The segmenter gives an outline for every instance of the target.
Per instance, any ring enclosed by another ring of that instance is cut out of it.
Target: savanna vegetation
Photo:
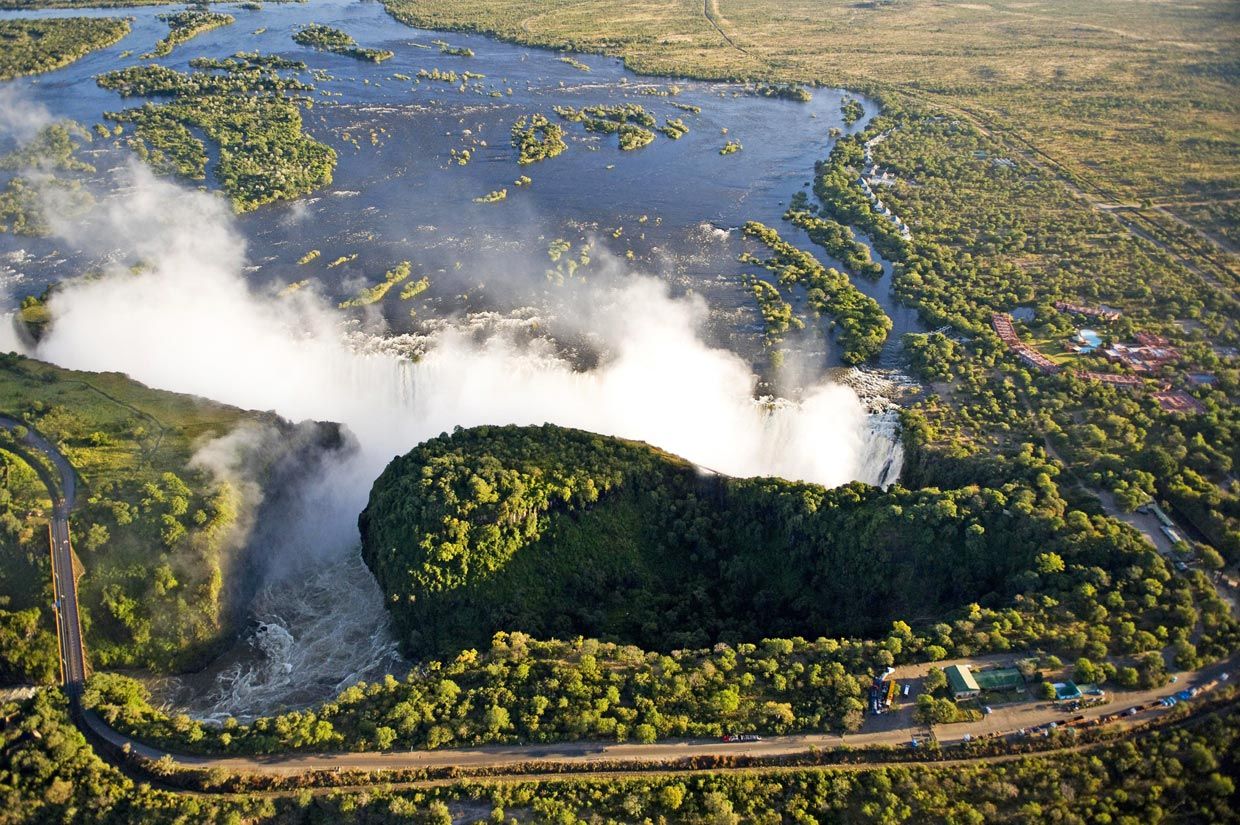
[[[129,21],[116,18],[79,18],[10,19],[0,21],[0,81],[53,70],[67,65],[93,51],[113,45],[130,32]]]

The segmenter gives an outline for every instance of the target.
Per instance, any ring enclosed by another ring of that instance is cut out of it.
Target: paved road
[[[326,754],[286,754],[263,757],[220,758],[173,755],[175,762],[194,767],[219,767],[235,771],[284,774],[337,768],[353,770],[504,767],[533,761],[566,768],[597,761],[617,763],[667,762],[694,757],[737,756],[774,757],[842,747],[898,746],[908,744],[912,731],[925,729],[911,721],[911,702],[901,714],[889,713],[879,717],[868,717],[862,732],[847,735],[813,734],[768,737],[758,742],[724,743],[716,739],[664,741],[655,744],[580,742],[539,745],[507,745],[452,749]],[[1068,713],[1045,702],[1026,702],[998,709],[979,722],[936,727],[936,735],[942,745],[956,744],[967,737],[999,736],[1052,723],[1062,724],[1077,714],[1088,720],[1114,714],[1133,706],[1142,706],[1190,687],[1207,687],[1218,682],[1220,675],[1236,669],[1238,658],[1189,674],[1180,674],[1176,682],[1152,690],[1119,692],[1105,705]],[[1167,710],[1160,707],[1116,720],[1126,727],[1144,723]],[[156,760],[165,754],[162,750],[131,744],[136,752]],[[114,743],[123,744],[125,740],[113,731]],[[926,670],[931,665],[909,666]]]
[[[76,492],[76,477],[71,465],[53,444],[36,431],[27,427],[27,433],[22,442],[24,446],[43,454],[54,466],[59,474],[59,479],[48,479],[42,467],[35,467],[49,488],[53,503],[50,525],[51,554],[57,627],[60,649],[60,663],[63,683],[71,701],[76,704],[80,699],[86,676],[86,667],[72,557],[69,524],[69,517]],[[11,431],[25,426],[22,422],[0,415],[0,428]]]
[[[737,756],[768,757],[802,753],[814,749],[905,744],[920,726],[911,721],[913,693],[900,709],[878,717],[868,716],[862,731],[854,734],[810,734],[770,737],[756,742],[726,743],[713,739],[663,741],[655,744],[579,742],[538,745],[504,745],[436,750],[303,754],[299,753],[248,757],[220,757],[174,754],[137,742],[114,730],[92,711],[81,711],[76,717],[95,735],[114,746],[154,760],[167,756],[185,767],[216,767],[237,771],[284,774],[340,768],[350,770],[511,767],[530,762],[544,763],[549,769],[568,768],[602,760],[616,765],[667,762],[693,757]],[[69,514],[76,490],[73,468],[51,442],[31,430],[24,441],[26,447],[40,452],[53,463],[61,479],[49,478],[45,468],[36,467],[52,492],[54,507],[50,531],[64,684],[75,710],[79,710],[86,672],[69,536]],[[976,723],[939,727],[938,741],[948,745],[964,738],[1008,734],[1016,730],[1065,721],[1067,715],[1049,703],[1027,702],[1003,708]],[[1205,687],[1218,683],[1222,674],[1240,665],[1240,656],[1191,674],[1182,674],[1177,682],[1153,690],[1115,693],[1110,704],[1078,712],[1088,720],[1154,701],[1190,686]],[[919,688],[929,663],[902,666],[893,677]],[[1159,709],[1123,718],[1122,725],[1144,722]],[[21,423],[0,415],[0,427],[11,430]],[[996,657],[959,661],[985,665]]]

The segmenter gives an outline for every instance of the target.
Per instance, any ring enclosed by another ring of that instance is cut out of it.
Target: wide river
[[[737,228],[749,219],[766,223],[825,263],[843,268],[781,217],[792,195],[810,185],[815,163],[830,154],[833,136],[864,129],[876,106],[860,97],[867,114],[849,127],[842,122],[842,90],[815,89],[809,103],[759,97],[742,85],[637,76],[611,57],[571,55],[516,46],[481,36],[414,30],[395,21],[375,2],[316,0],[313,4],[267,3],[259,11],[221,5],[237,22],[194,38],[157,63],[185,71],[191,59],[257,51],[306,62],[316,104],[303,114],[308,132],[340,154],[332,185],[294,202],[268,206],[237,218],[248,249],[248,280],[258,288],[314,279],[333,303],[348,300],[401,261],[411,261],[414,279],[428,277],[430,289],[407,302],[394,289],[366,321],[394,333],[417,330],[422,323],[488,309],[504,313],[553,305],[556,288],[548,248],[559,239],[570,243],[574,258],[590,244],[590,262],[577,275],[595,279],[638,270],[668,281],[676,293],[700,293],[709,307],[706,337],[748,360],[759,375],[770,369],[749,280],[756,271],[737,260],[744,250],[763,255]],[[400,666],[374,582],[355,554],[255,606],[250,634],[214,667],[161,693],[200,716],[243,716],[325,699],[358,677],[372,678]],[[176,7],[75,11],[71,14],[132,17],[134,30],[120,42],[54,72],[0,84],[0,117],[14,118],[30,102],[90,128],[108,112],[142,104],[97,87],[96,75],[144,62],[140,57],[168,32],[158,16]],[[553,107],[638,103],[659,119],[682,117],[690,131],[677,141],[660,134],[652,144],[636,151],[620,151],[616,137],[595,135],[565,122],[569,149],[558,157],[521,168],[509,132],[518,117],[541,112],[554,119]],[[0,300],[10,306],[54,283],[123,257],[125,249],[81,251],[61,240],[0,234]],[[393,50],[394,58],[377,65],[300,46],[290,35],[310,21],[348,31],[361,46]],[[882,304],[896,325],[879,363],[897,365],[900,335],[923,330],[913,311],[893,301],[890,264],[881,279],[854,282]],[[99,140],[83,154],[99,169],[92,180],[98,198],[118,197],[115,172],[133,157],[120,143]],[[810,333],[788,343],[810,384],[839,363],[827,336]],[[473,74],[465,84],[416,79],[420,70]],[[436,40],[474,51],[472,58],[442,53]],[[500,188],[509,192],[501,203],[477,203],[473,199]],[[67,15],[56,12],[4,13],[0,17]],[[718,151],[730,140],[744,148],[726,156]],[[533,180],[527,187],[513,184],[523,173]],[[463,149],[471,153],[467,165],[456,162]]]
[[[303,61],[317,73],[314,109],[305,113],[306,130],[340,154],[332,185],[296,202],[270,206],[240,217],[256,282],[285,284],[313,277],[331,297],[344,301],[403,259],[414,262],[414,279],[428,275],[431,287],[413,304],[418,320],[480,309],[502,309],[538,302],[538,291],[547,289],[548,247],[556,239],[593,246],[595,266],[605,266],[609,256],[705,296],[712,310],[711,337],[761,364],[761,322],[737,256],[748,244],[735,229],[749,219],[764,222],[835,266],[839,266],[781,217],[792,194],[810,183],[815,162],[830,153],[832,128],[848,133],[864,128],[876,107],[865,99],[866,116],[845,127],[840,110],[842,90],[815,89],[811,103],[757,97],[740,85],[638,77],[613,58],[573,55],[589,72],[563,61],[559,53],[510,45],[487,37],[409,29],[391,18],[378,3],[318,0],[313,5],[268,3],[259,10],[224,7],[237,22],[196,37],[155,62],[140,59],[168,29],[157,17],[170,7],[77,11],[73,14],[131,16],[131,35],[61,70],[4,84],[6,91],[87,126],[103,122],[103,113],[142,104],[98,87],[93,78],[110,69],[153,62],[186,71],[192,59],[257,51]],[[509,136],[516,118],[541,111],[553,119],[552,107],[639,103],[660,120],[681,116],[691,130],[679,141],[662,136],[638,151],[621,151],[615,136],[595,135],[566,122],[570,149],[554,159],[519,168]],[[0,234],[0,282],[12,301],[92,265],[62,243]],[[390,49],[396,56],[378,65],[294,44],[292,33],[311,20],[343,29],[365,47]],[[856,284],[881,302],[895,323],[887,364],[902,333],[920,328],[914,314],[891,299],[889,275],[876,282],[858,279]],[[98,168],[101,188],[129,153],[98,145],[87,156]],[[411,329],[410,305],[391,293],[383,309],[393,331]],[[824,367],[837,363],[825,343],[808,336],[795,342]],[[481,74],[464,85],[417,78],[418,70]],[[436,40],[473,50],[473,58],[442,54]],[[509,196],[501,203],[479,204],[472,199],[506,187]],[[744,149],[723,157],[718,150],[731,139]],[[468,148],[472,159],[462,167],[452,155]],[[313,248],[321,253],[311,264],[297,262]],[[64,16],[59,12],[3,14],[11,16]],[[522,173],[534,180],[527,188],[513,185]],[[698,115],[675,104],[702,107]]]

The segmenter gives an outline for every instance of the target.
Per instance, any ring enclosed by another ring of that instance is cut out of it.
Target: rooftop
[[[976,692],[981,690],[968,665],[951,665],[944,670],[952,693],[957,694],[971,691]]]

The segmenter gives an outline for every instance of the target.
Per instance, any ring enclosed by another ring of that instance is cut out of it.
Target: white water
[[[253,289],[245,278],[245,245],[219,199],[177,188],[134,167],[132,188],[108,202],[93,221],[61,229],[74,244],[127,249],[148,267],[137,275],[122,267],[101,277],[68,283],[49,302],[55,321],[37,356],[79,370],[120,370],[154,387],[196,394],[250,409],[271,409],[288,418],[343,422],[357,437],[361,449],[332,465],[304,495],[301,511],[277,546],[256,548],[279,574],[254,608],[261,632],[250,640],[258,655],[223,668],[194,707],[206,715],[251,715],[328,697],[338,686],[392,662],[384,612],[372,580],[327,572],[357,561],[356,515],[365,504],[372,481],[392,457],[443,431],[482,424],[559,424],[646,441],[716,471],[736,476],[775,475],[833,486],[855,479],[876,483],[898,471],[899,452],[890,438],[892,419],[870,417],[854,390],[824,378],[803,388],[797,401],[756,402],[757,377],[737,354],[707,345],[700,333],[707,311],[700,297],[674,298],[659,279],[627,273],[617,262],[577,296],[568,295],[558,325],[593,342],[602,356],[592,370],[577,370],[545,341],[462,332],[470,323],[448,324],[423,344],[424,354],[416,363],[394,351],[390,341],[342,333],[340,315],[308,288],[285,298]]]

